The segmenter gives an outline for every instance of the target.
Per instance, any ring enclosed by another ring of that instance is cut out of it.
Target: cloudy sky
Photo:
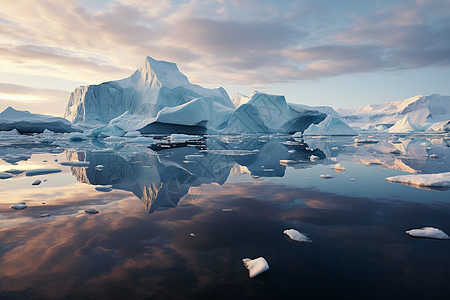
[[[331,105],[335,107],[350,107],[403,99],[419,94],[450,94],[450,0],[384,1],[313,1],[207,0],[203,1],[125,0],[14,0],[3,4],[0,13],[0,110],[10,105],[35,112],[62,115],[71,90],[80,85],[93,84],[127,77],[144,62],[146,56],[176,62],[179,68],[192,82],[207,87],[224,86],[230,95],[236,92],[248,94],[255,90],[285,95],[288,101],[313,105]]]

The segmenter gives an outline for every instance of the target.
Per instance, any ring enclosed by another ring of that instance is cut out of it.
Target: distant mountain
[[[149,117],[155,117],[160,110],[166,107],[172,107],[184,104],[196,98],[207,96],[212,98],[221,105],[235,109],[227,93],[223,88],[209,89],[190,83],[187,77],[181,73],[175,63],[160,61],[147,57],[143,66],[137,70],[129,77],[121,80],[105,82],[101,84],[77,87],[71,94],[64,117],[74,123],[107,124],[113,119],[127,112],[133,114]]]
[[[444,96],[437,94],[426,96],[420,95],[400,101],[391,102],[387,102],[380,104],[374,104],[354,109],[337,109],[338,113],[344,118],[349,125],[362,128],[374,127],[382,125],[389,127],[404,119],[402,124],[397,125],[406,125],[410,124],[423,125],[450,120],[450,96]]]

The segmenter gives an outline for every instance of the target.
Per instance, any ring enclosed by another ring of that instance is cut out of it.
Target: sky
[[[409,98],[419,94],[435,94],[450,95],[450,0],[380,1],[315,1],[205,0],[166,1],[160,0],[38,0],[15,0],[3,3],[0,12],[0,111],[9,106],[34,112],[62,116],[71,92],[78,86],[125,78],[142,65],[146,56],[177,63],[180,70],[194,83],[210,88],[223,86],[231,97],[236,91],[248,95],[254,90],[283,95],[290,102],[311,105],[329,105],[335,108],[348,108]]]

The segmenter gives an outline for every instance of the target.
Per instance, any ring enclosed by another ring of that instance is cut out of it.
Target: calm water
[[[0,138],[0,171],[59,167],[63,172],[29,177],[22,173],[0,181],[0,299],[287,299],[448,299],[448,280],[450,276],[450,241],[410,238],[404,232],[409,229],[434,226],[450,234],[450,190],[425,190],[385,181],[385,177],[413,172],[434,173],[450,171],[450,140],[448,136],[376,136],[377,144],[354,144],[353,138],[314,138],[295,140],[287,136],[251,136],[208,137],[196,141],[172,143],[158,139],[138,140],[128,139],[90,140],[79,143],[38,137]],[[255,258],[265,256],[271,270],[251,280],[241,260],[246,257]],[[290,241],[282,232],[292,227],[308,235],[314,242],[301,244]],[[90,167],[60,166],[62,161],[89,161]],[[17,202],[26,202],[27,208],[18,212],[8,207]],[[330,167],[338,161],[347,170],[338,174]],[[92,216],[83,211],[93,207],[100,212]],[[108,193],[96,190],[101,185],[113,188]],[[333,179],[320,179],[320,174],[331,174]],[[292,160],[287,166],[280,164],[280,160]],[[39,186],[31,185],[37,179],[43,181]],[[390,154],[393,149],[401,150],[400,154]],[[315,162],[310,161],[310,155],[318,156]],[[438,159],[431,159],[430,154],[438,154]],[[104,170],[96,170],[96,165],[102,165]]]

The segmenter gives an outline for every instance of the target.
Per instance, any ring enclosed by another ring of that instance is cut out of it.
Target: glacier
[[[437,123],[450,121],[450,96],[445,96],[437,94],[433,94],[428,96],[420,95],[403,100],[378,104],[374,104],[354,109],[337,109],[339,114],[349,125],[368,130],[378,130],[382,131],[387,130],[392,133],[407,133],[425,131],[427,128],[432,127]],[[397,125],[391,130],[387,129],[394,126]]]

